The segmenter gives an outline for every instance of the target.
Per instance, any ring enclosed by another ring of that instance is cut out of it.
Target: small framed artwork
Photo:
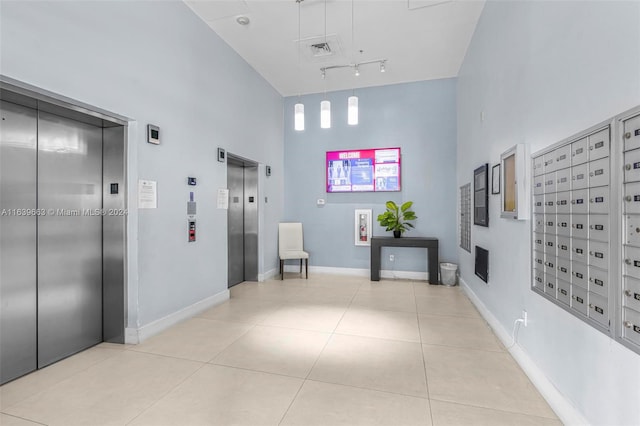
[[[355,246],[370,246],[370,242],[372,234],[372,209],[355,209]]]
[[[474,224],[477,225],[487,227],[489,226],[488,205],[488,164],[486,163],[474,170]]]
[[[497,164],[492,167],[492,194],[500,194],[500,186],[501,178],[500,171],[501,165]]]

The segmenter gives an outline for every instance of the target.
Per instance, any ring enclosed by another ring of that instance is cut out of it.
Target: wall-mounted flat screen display
[[[400,148],[390,148],[332,151],[326,153],[326,189],[327,193],[344,192],[385,192],[401,190],[401,161]]]

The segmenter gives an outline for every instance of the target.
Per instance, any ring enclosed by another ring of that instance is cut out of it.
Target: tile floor
[[[367,278],[317,275],[305,280],[292,273],[284,281],[274,280],[263,283],[243,283],[231,289],[231,299],[136,346],[102,344],[8,384],[0,388],[0,425],[51,425],[324,425],[560,425],[559,420],[485,323],[461,289],[408,281],[370,282]]]

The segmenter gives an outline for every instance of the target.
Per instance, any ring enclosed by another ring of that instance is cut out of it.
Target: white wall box
[[[531,162],[534,177],[531,185],[532,243],[532,290],[634,351],[640,354],[640,106],[533,154]]]
[[[517,144],[501,155],[501,217],[510,219],[525,220],[530,219],[529,212],[530,188],[527,164],[529,160],[528,144]],[[555,153],[537,157],[532,165],[533,175],[533,191],[535,195],[555,193],[558,186],[563,190],[568,189],[569,174],[565,173],[559,178],[563,181],[559,184],[554,172],[560,167],[564,167],[565,163],[570,163],[570,147],[560,153]],[[555,207],[555,199],[545,199],[545,204],[553,202]],[[536,197],[534,204],[540,199]]]

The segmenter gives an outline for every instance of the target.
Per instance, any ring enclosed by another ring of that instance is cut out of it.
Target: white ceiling
[[[384,85],[397,83],[453,77],[457,75],[483,7],[485,0],[353,0],[353,26],[352,25],[352,0],[303,0],[300,5],[300,41],[298,45],[298,3],[294,0],[184,0],[187,5],[284,96]],[[360,76],[356,77],[352,68],[327,70],[324,81],[321,76],[320,67],[348,64],[386,58],[386,73],[380,73],[378,64],[360,66]],[[325,41],[325,34],[334,54],[323,57],[312,57],[309,45]],[[244,27],[236,22],[238,15],[250,18],[250,23]],[[352,44],[352,27],[355,42]],[[325,28],[325,4],[326,8],[326,33]]]

